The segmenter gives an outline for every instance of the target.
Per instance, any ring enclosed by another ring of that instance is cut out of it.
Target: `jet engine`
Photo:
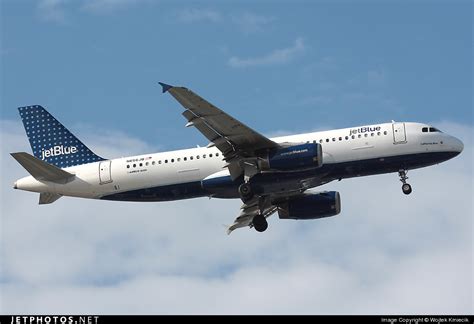
[[[277,204],[279,216],[280,219],[291,219],[300,220],[315,219],[334,216],[340,213],[341,207],[340,196],[338,192],[333,191],[329,192],[322,192],[315,194],[306,194],[302,196],[291,198],[283,202]]]
[[[270,151],[268,153],[264,159],[259,159],[259,170],[275,170],[282,171],[301,170],[321,167],[323,163],[322,152],[322,146],[317,143],[303,143],[305,144],[300,144],[277,148]]]

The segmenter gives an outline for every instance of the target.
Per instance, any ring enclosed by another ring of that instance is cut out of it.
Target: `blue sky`
[[[96,128],[117,129],[170,149],[206,143],[195,130],[184,129],[180,106],[169,97],[161,94],[157,81],[186,86],[254,128],[268,135],[276,131],[300,132],[329,127],[344,127],[395,120],[428,121],[449,120],[472,124],[472,7],[469,1],[414,2],[410,1],[396,2],[286,2],[192,2],[178,1],[102,0],[80,1],[70,0],[2,1],[2,118],[17,119],[17,106],[39,103],[49,109],[65,124],[84,123]]]
[[[1,0],[1,28],[0,57],[1,79],[0,158],[1,184],[0,313],[102,313],[243,314],[249,313],[318,314],[402,314],[473,313],[472,231],[473,196],[472,1],[296,1],[208,2],[133,0],[52,0],[24,1]],[[343,208],[339,216],[313,222],[295,222],[269,218],[269,230],[261,235],[252,230],[240,230],[227,237],[223,224],[230,224],[238,213],[240,201],[197,199],[179,202],[139,204],[63,198],[51,205],[37,206],[37,194],[14,191],[10,184],[27,174],[7,153],[30,150],[16,107],[41,103],[99,155],[110,157],[208,144],[201,134],[185,125],[181,106],[168,95],[163,95],[157,81],[186,86],[264,135],[295,133],[397,120],[429,122],[463,140],[466,149],[459,157],[440,165],[410,172],[413,195],[403,196],[396,174],[347,180],[326,185],[320,189],[341,191]]]

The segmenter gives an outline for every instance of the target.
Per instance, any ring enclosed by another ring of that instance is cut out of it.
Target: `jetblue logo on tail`
[[[58,145],[48,149],[42,149],[41,152],[42,160],[45,160],[45,158],[57,156],[62,155],[67,155],[76,153],[78,151],[77,147],[73,146],[69,146],[64,147],[63,145]]]
[[[105,160],[94,153],[75,136],[45,109],[37,104],[33,106],[27,106],[19,108],[20,115],[34,155],[35,157],[60,168],[63,168]]]

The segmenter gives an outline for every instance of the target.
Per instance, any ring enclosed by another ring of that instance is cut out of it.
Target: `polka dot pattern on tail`
[[[34,156],[58,167],[62,168],[105,160],[93,152],[78,139],[57,120],[41,106],[36,105],[17,108],[23,123],[33,152]]]

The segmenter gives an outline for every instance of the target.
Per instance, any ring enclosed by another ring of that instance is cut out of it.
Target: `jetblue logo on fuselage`
[[[42,149],[41,153],[42,159],[43,160],[45,160],[45,158],[63,155],[67,155],[76,153],[78,151],[77,147],[73,146],[69,146],[64,147],[63,145],[58,145],[48,149]]]
[[[381,130],[381,127],[379,126],[368,126],[366,127],[362,127],[355,129],[350,129],[350,134],[348,135],[352,135],[361,133],[365,133],[376,132]]]

